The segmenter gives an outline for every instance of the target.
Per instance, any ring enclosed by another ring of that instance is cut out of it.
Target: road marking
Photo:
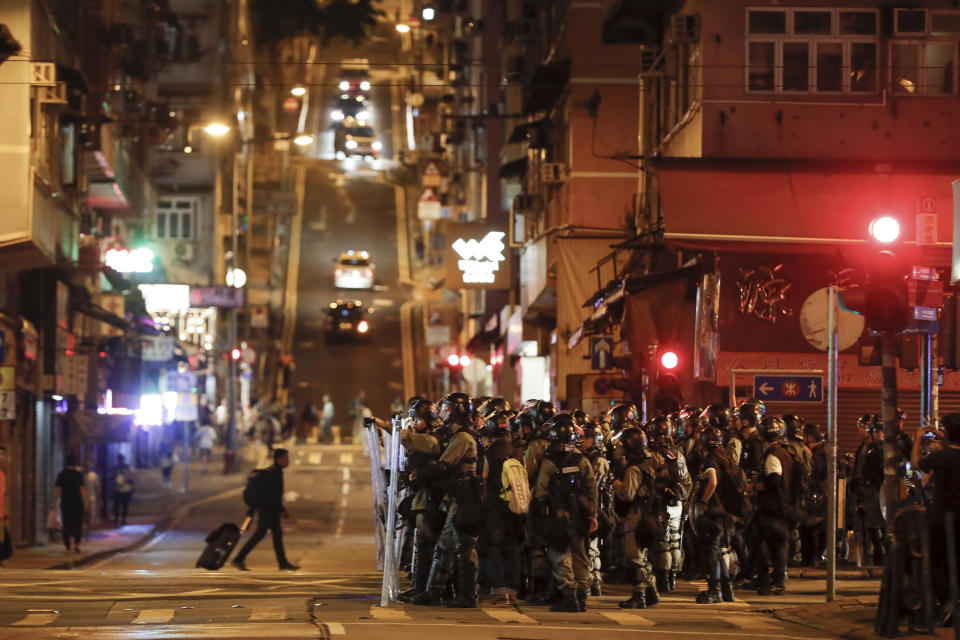
[[[254,607],[248,621],[270,621],[287,620],[287,613],[285,608],[281,607]]]
[[[393,299],[385,298],[373,298],[373,306],[386,307],[392,307],[396,304]]]
[[[349,453],[341,453],[340,458],[340,464],[348,465],[353,463],[353,454],[348,452]],[[349,470],[344,468],[344,480],[347,480],[349,477]]]
[[[504,608],[502,609],[490,607],[481,607],[481,611],[493,618],[502,623],[514,623],[537,624],[536,620],[529,616],[519,612],[511,608]]]
[[[295,180],[295,190],[297,201],[296,211],[292,221],[286,279],[286,288],[284,294],[284,321],[281,338],[281,345],[285,351],[290,352],[293,344],[298,303],[298,290],[300,263],[302,227],[304,215],[303,211],[305,195],[306,167],[300,165],[297,169]]]
[[[247,640],[262,640],[264,633],[264,625],[253,625],[245,623],[232,625],[216,624],[181,624],[152,627],[149,637],[161,637],[170,639],[197,640],[201,638]],[[128,640],[131,636],[130,629],[122,625],[103,625],[101,626],[62,626],[32,629],[29,633],[30,640],[62,640],[66,638],[95,638],[99,640]],[[286,639],[308,639],[315,640],[317,636],[317,627],[311,623],[296,622],[274,623],[270,630],[272,637]],[[22,633],[16,637],[28,637]],[[9,633],[2,636],[9,637]]]
[[[52,612],[41,612],[37,613],[29,613],[23,618],[11,624],[11,626],[42,626],[50,624],[58,618],[60,614]]]
[[[395,203],[397,218],[397,241],[398,263],[398,280],[402,283],[410,283],[412,277],[409,259],[410,248],[407,227],[406,193],[405,186],[399,185],[395,185]]]
[[[601,611],[598,613],[622,626],[656,626],[655,622],[638,614],[627,611]]]
[[[139,612],[137,617],[132,620],[130,624],[164,624],[173,619],[177,609],[147,609]]]
[[[313,465],[320,465],[322,458],[322,453],[310,453],[308,456],[308,464]]]
[[[752,630],[773,631],[784,631],[782,626],[774,624],[766,618],[751,615],[747,616],[725,616],[721,615],[716,617],[735,627]]]
[[[383,620],[411,620],[410,616],[405,611],[402,607],[389,608],[385,608],[378,605],[371,605],[370,610],[370,614],[374,619]]]
[[[345,635],[346,633],[344,628],[342,624],[334,622],[325,622],[321,623],[327,630],[329,635]]]

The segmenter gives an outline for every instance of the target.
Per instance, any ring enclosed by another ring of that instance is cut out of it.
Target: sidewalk
[[[812,605],[775,611],[774,616],[785,621],[804,625],[835,636],[852,640],[872,640],[878,637],[873,630],[878,597],[862,596],[863,597],[839,599],[832,603]],[[954,638],[953,628],[934,627],[934,634],[930,636],[919,631],[910,631],[902,624],[897,637],[919,636],[945,638]]]
[[[189,492],[183,493],[184,470],[182,462],[173,468],[170,488],[163,488],[160,468],[135,470],[136,487],[131,504],[127,526],[118,526],[97,520],[89,534],[89,538],[81,541],[81,554],[67,553],[59,538],[40,546],[15,548],[13,556],[3,563],[3,569],[68,569],[81,567],[141,545],[188,513],[196,502],[225,491],[236,490],[239,494],[248,471],[254,467],[267,450],[264,446],[248,445],[238,458],[238,472],[228,475],[223,475],[223,447],[216,447],[208,471],[199,461],[190,461]]]

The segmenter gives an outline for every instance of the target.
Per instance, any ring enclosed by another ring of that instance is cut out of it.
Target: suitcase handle
[[[252,515],[247,515],[240,527],[240,534],[242,535],[249,527],[252,520]]]

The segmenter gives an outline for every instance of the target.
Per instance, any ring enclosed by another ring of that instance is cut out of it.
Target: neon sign
[[[466,283],[493,284],[496,280],[497,272],[500,268],[500,263],[506,259],[503,253],[505,246],[502,240],[506,233],[497,231],[490,231],[479,242],[474,239],[466,240],[459,238],[452,244],[452,248],[461,258],[457,263],[462,275],[462,281]]]
[[[120,273],[148,273],[153,271],[153,266],[154,254],[150,249],[142,248],[132,250],[111,248],[106,251],[104,259],[105,265]]]

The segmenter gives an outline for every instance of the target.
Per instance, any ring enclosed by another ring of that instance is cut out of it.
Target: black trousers
[[[72,539],[78,546],[82,537],[83,528],[84,512],[83,504],[73,504],[61,502],[62,534],[63,542],[68,550],[71,546]]]
[[[132,492],[115,492],[114,497],[114,520],[125,523],[127,518],[130,501],[132,496]]]
[[[253,549],[266,535],[269,530],[272,534],[273,545],[278,564],[283,565],[287,563],[283,542],[279,513],[264,509],[258,510],[257,528],[237,555],[236,560],[242,562]]]

